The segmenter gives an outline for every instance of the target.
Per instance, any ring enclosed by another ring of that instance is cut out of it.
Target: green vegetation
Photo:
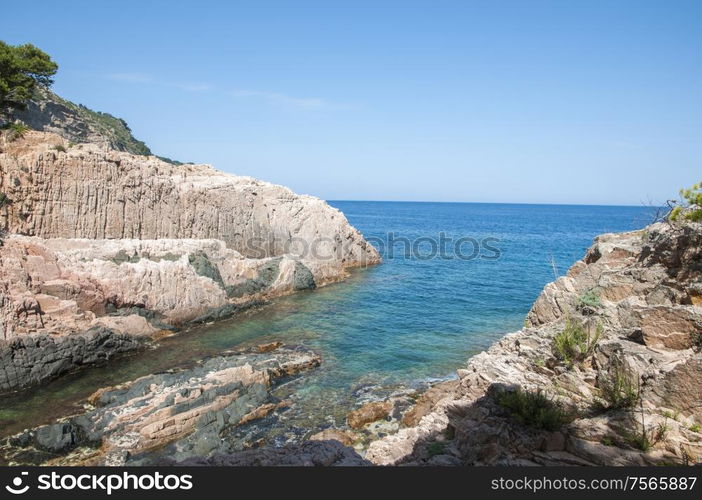
[[[12,46],[0,40],[0,115],[14,109],[23,109],[28,101],[32,96],[37,84],[48,88],[53,82],[52,76],[56,73],[58,66],[47,54],[31,44]]]
[[[145,143],[134,138],[131,130],[125,121],[110,114],[92,110],[81,104],[76,104],[60,97],[44,87],[37,87],[32,96],[32,100],[38,103],[51,103],[55,107],[62,108],[61,113],[68,116],[74,115],[75,119],[85,124],[89,132],[99,134],[109,141],[112,148],[134,154],[147,155],[152,153]],[[74,147],[75,143],[71,142],[68,147]],[[80,133],[75,139],[81,140]]]
[[[518,389],[514,391],[504,391],[498,394],[496,399],[499,406],[507,410],[512,418],[525,425],[539,429],[554,431],[559,429],[570,420],[568,413],[561,404],[545,395],[541,390],[533,392]]]
[[[75,119],[87,125],[85,136],[98,134],[108,140],[111,147],[115,149],[141,155],[150,155],[151,151],[145,143],[136,139],[125,121],[110,114],[92,110],[81,104],[75,104],[59,97],[52,93],[49,88],[53,83],[53,77],[58,69],[57,64],[45,53],[33,45],[29,44],[14,46],[0,41],[0,127],[11,130],[6,136],[10,141],[20,138],[27,129],[24,125],[10,122],[14,120],[23,120],[21,111],[26,109],[29,100],[40,103],[44,101],[63,107],[60,112],[67,115],[75,114]],[[164,158],[164,160],[179,166],[180,162]],[[76,137],[80,142],[83,138],[81,131]],[[28,111],[33,113],[33,107]]]
[[[100,132],[110,139],[115,149],[141,155],[150,155],[151,152],[144,142],[138,140],[133,137],[132,132],[128,125],[123,119],[115,117],[111,114],[92,110],[81,104],[78,105],[54,96],[62,102],[66,106],[73,109],[79,116],[83,120],[94,125]]]
[[[11,204],[12,200],[4,193],[0,192],[0,208],[2,208]]]
[[[655,435],[654,433],[654,438],[655,442],[661,441],[664,440],[669,430],[669,427],[666,419],[663,423],[659,423],[656,428]]]
[[[675,410],[677,411],[672,412],[668,411],[665,411],[661,414],[668,419],[671,419],[677,421],[679,417],[679,411]]]
[[[191,162],[183,162],[166,157],[156,155],[157,158],[165,162],[176,166],[187,165],[192,165],[195,163]]]
[[[165,162],[176,166],[180,166],[184,164],[184,163],[164,156],[160,156],[156,155],[157,158]]]
[[[625,438],[629,445],[644,452],[647,452],[654,446],[665,438],[669,429],[667,423],[667,419],[662,423],[658,424],[654,430],[647,428],[644,417],[643,405],[641,407],[641,419],[640,428],[638,428],[634,431],[629,433],[625,433]]]
[[[669,220],[674,221],[678,221],[682,219],[698,222],[702,222],[702,182],[700,182],[687,189],[683,189],[679,192],[684,202],[681,205],[674,207],[669,216]]]
[[[576,304],[576,309],[586,314],[591,314],[601,307],[601,301],[599,296],[594,289],[583,294],[577,299]]]
[[[601,377],[600,382],[600,389],[602,397],[606,402],[606,405],[602,405],[603,409],[614,410],[633,408],[638,402],[640,398],[640,384],[637,376],[623,364],[620,360],[615,358],[606,374]]]
[[[564,330],[555,335],[552,344],[552,350],[556,358],[563,362],[566,366],[571,367],[576,363],[583,361],[592,354],[602,334],[602,327],[598,323],[595,333],[591,334],[583,324],[584,323],[567,316]]]
[[[30,128],[21,123],[8,123],[1,126],[0,130],[4,130],[7,131],[6,139],[11,142],[16,140],[22,138],[29,129]]]
[[[693,432],[699,433],[701,429],[700,424],[696,423],[689,427],[689,430]]]
[[[643,428],[641,430],[636,432],[627,434],[626,437],[627,443],[631,446],[644,452],[648,452],[653,446],[655,444],[652,439],[647,429]]]
[[[601,441],[602,444],[606,446],[614,446],[615,444],[614,440],[612,437],[608,436],[604,436]]]
[[[691,337],[692,345],[693,349],[698,350],[696,351],[702,350],[702,332],[696,331],[692,333]]]
[[[52,149],[59,152],[66,152],[66,148],[62,145],[54,145]]]

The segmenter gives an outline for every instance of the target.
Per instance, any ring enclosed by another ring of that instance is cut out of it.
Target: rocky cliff
[[[438,384],[416,398],[400,392],[386,400],[366,402],[348,414],[347,427],[306,433],[310,441],[274,448],[261,445],[245,426],[285,412],[289,402],[276,400],[267,389],[274,379],[317,367],[321,360],[311,351],[272,344],[203,361],[193,368],[151,376],[96,392],[86,413],[21,433],[0,443],[0,454],[8,463],[64,463],[257,465],[655,465],[700,463],[702,455],[702,401],[698,387],[702,376],[702,223],[659,223],[637,232],[600,235],[582,260],[574,264],[566,275],[546,286],[528,314],[524,329],[506,336],[457,371],[457,379]],[[97,264],[118,249],[109,242],[65,240],[39,240],[64,262]],[[164,262],[185,266],[186,259],[164,258],[169,240],[136,241],[117,259],[121,266],[136,256],[149,267]],[[227,251],[222,241],[181,240],[185,254],[202,250],[209,255]],[[97,316],[102,321],[139,321],[144,318],[131,309],[123,316]],[[84,341],[100,344],[106,324]],[[24,244],[37,238],[14,236],[5,245]],[[118,331],[118,325],[111,323],[108,332]],[[135,272],[126,266],[121,272]]]
[[[546,286],[531,310],[523,330],[508,335],[485,352],[473,357],[458,373],[458,380],[439,385],[425,394],[403,420],[404,427],[396,433],[370,443],[365,458],[377,464],[463,465],[651,465],[699,463],[702,458],[702,397],[698,387],[702,378],[702,225],[691,223],[676,225],[661,223],[633,233],[602,235],[567,275]]]
[[[362,265],[377,262],[378,254],[348,222],[341,212],[314,197],[298,195],[286,188],[250,178],[225,174],[205,165],[172,165],[153,157],[144,157],[102,148],[94,144],[70,145],[58,136],[30,131],[24,138],[2,145],[0,189],[13,203],[3,207],[0,222],[8,232],[47,238],[136,239],[219,239],[246,257],[259,258],[292,254],[315,263],[329,262],[330,267]]]
[[[297,195],[286,188],[249,178],[221,173],[205,165],[174,165],[152,157],[116,151],[99,144],[74,144],[55,134],[31,131],[16,139],[0,138],[0,225],[8,235],[0,249],[0,385],[0,392],[26,386],[94,361],[93,347],[100,344],[100,359],[138,346],[134,339],[143,339],[190,322],[222,318],[263,299],[321,285],[344,278],[347,268],[378,263],[379,255],[347,221],[343,214],[315,197]],[[73,336],[87,331],[89,339]]]

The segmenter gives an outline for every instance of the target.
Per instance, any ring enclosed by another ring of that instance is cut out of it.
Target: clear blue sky
[[[206,162],[231,173],[254,176],[328,199],[347,199],[632,204],[675,197],[679,188],[702,179],[702,1],[406,1],[166,2],[113,2],[9,2],[0,14],[0,38],[12,44],[32,42],[52,55],[60,66],[54,90],[68,99],[123,117],[155,153],[186,161]]]

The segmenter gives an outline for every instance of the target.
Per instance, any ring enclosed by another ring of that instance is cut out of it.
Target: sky
[[[679,189],[702,179],[702,1],[564,1],[280,1],[121,2],[41,1],[7,3],[0,14],[0,39],[12,44],[33,43],[51,55],[60,67],[53,90],[63,97],[126,119],[137,138],[145,141],[154,153],[183,161],[211,164],[227,172],[256,177],[326,199],[649,205],[676,197]]]

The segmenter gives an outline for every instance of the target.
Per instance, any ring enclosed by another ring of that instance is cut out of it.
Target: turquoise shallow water
[[[0,433],[8,434],[77,410],[77,404],[97,388],[122,382],[145,374],[172,368],[244,343],[277,340],[310,346],[322,353],[324,367],[281,389],[281,397],[293,394],[299,404],[286,423],[279,423],[289,433],[303,434],[321,423],[340,424],[349,408],[369,387],[411,386],[431,378],[448,376],[473,354],[484,349],[506,332],[519,329],[529,308],[546,283],[553,280],[555,272],[561,274],[582,255],[597,234],[643,228],[651,219],[651,209],[640,207],[371,202],[329,202],[344,212],[351,223],[375,244],[381,246],[384,264],[356,271],[344,282],[287,297],[233,319],[187,331],[161,342],[160,348],[111,362],[105,366],[70,375],[35,390],[0,401]],[[427,258],[437,240],[443,232],[446,252],[433,258]],[[415,243],[415,251],[405,256],[403,238]],[[465,238],[460,259],[455,255],[455,240]],[[392,253],[387,245],[389,232],[396,239]],[[475,241],[479,242],[477,256],[473,250]]]

